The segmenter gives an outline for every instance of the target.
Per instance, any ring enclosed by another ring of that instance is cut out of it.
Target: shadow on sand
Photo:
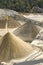
[[[15,64],[13,65],[39,65],[37,64],[43,63],[43,59],[38,59],[40,60],[36,60],[26,61],[21,63]]]

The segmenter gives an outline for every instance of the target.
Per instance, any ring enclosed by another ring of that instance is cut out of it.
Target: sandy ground
[[[30,59],[29,61],[29,56],[27,60],[24,60],[25,62],[20,63],[16,63],[16,60],[15,63],[13,65],[43,65],[43,52],[39,51],[41,52],[36,53],[36,52],[39,50],[35,51],[34,52],[32,55],[32,57],[30,57],[31,61]],[[28,18],[41,22],[43,22],[43,15],[38,15],[40,14],[36,15],[31,14],[29,15],[22,15],[27,18]],[[3,36],[6,32],[6,30],[4,29],[0,29],[0,35],[2,35]],[[15,30],[13,29],[8,30],[12,32]],[[11,63],[7,64],[4,65],[11,65],[13,64]],[[36,54],[34,54],[35,52]],[[23,60],[20,61],[21,62]],[[11,62],[13,62],[12,60]],[[34,55],[35,56],[33,56],[33,55]]]
[[[30,14],[28,15],[22,15],[25,17],[36,21],[43,22],[43,15],[39,14]]]

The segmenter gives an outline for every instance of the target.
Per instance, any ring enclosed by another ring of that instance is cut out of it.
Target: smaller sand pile
[[[31,23],[28,22],[26,23],[20,27],[18,28],[13,32],[14,34],[22,39],[27,42],[32,42],[33,40],[39,32],[41,28],[39,26],[35,25],[30,22]]]
[[[6,62],[11,60],[12,59],[16,59],[14,60],[18,59],[21,59],[28,56],[28,55],[32,53],[33,49],[30,45],[20,39],[11,33],[8,32],[5,36],[3,36],[1,45],[0,46],[0,61],[6,61]]]

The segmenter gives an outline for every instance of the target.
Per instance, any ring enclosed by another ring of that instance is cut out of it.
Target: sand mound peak
[[[0,48],[0,61],[8,61],[12,59],[21,59],[28,56],[31,52],[32,54],[33,48],[31,46],[19,38],[12,34],[13,33],[8,32],[4,37],[3,35],[2,42]]]

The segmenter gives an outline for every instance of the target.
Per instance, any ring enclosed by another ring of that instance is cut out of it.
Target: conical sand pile
[[[10,17],[8,21],[6,19],[2,20],[4,19],[0,20],[0,28],[5,28],[6,22],[8,22],[8,27],[11,28],[15,28],[20,26],[21,24],[17,21],[13,19],[15,18],[11,17]],[[3,24],[2,25],[2,23],[3,23]]]
[[[11,60],[12,59],[21,59],[26,57],[30,54],[32,53],[33,49],[30,45],[20,39],[11,33],[8,32],[2,39],[2,42],[0,48],[0,61],[6,61],[6,62]]]
[[[34,39],[40,30],[41,28],[40,27],[28,22],[26,23],[22,26],[15,30],[13,33],[25,41],[30,42]]]

